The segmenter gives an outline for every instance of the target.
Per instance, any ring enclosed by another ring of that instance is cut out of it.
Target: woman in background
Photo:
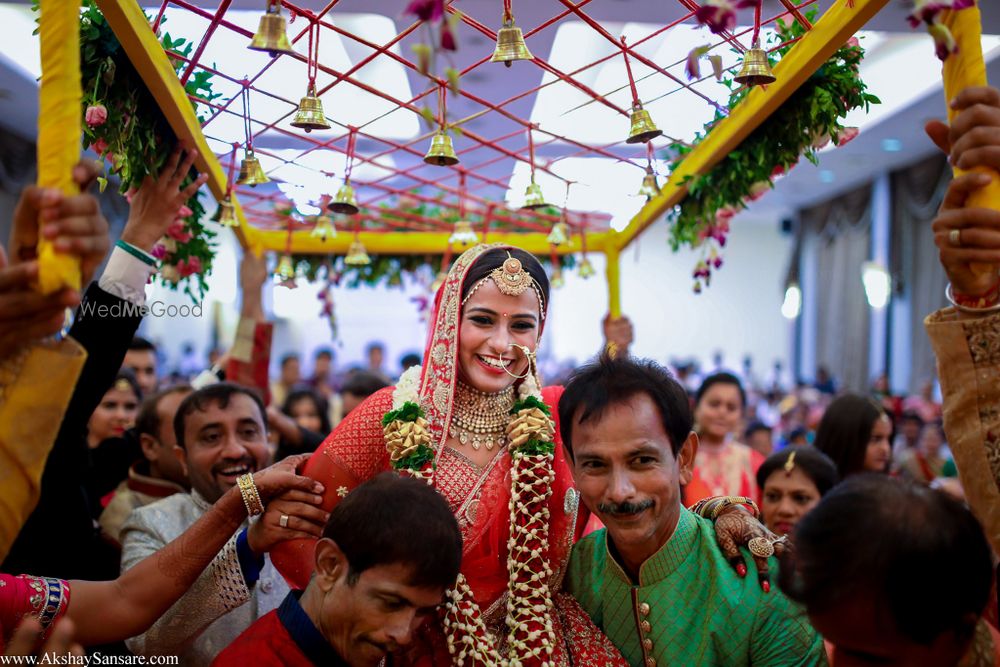
[[[839,480],[836,467],[827,456],[811,446],[784,449],[768,457],[758,470],[756,477],[758,485],[762,490],[760,507],[763,521],[769,530],[780,536],[789,535],[801,519],[818,504],[820,500]]]
[[[733,439],[733,434],[739,432],[746,404],[746,394],[739,379],[730,373],[720,372],[709,376],[705,379],[696,394],[695,418],[699,444],[695,460],[692,482],[684,488],[684,504],[689,507],[702,499],[713,496],[742,496],[757,499],[759,491],[755,473],[765,459],[762,454]]]
[[[891,455],[892,422],[882,405],[871,399],[853,394],[846,394],[837,398],[829,405],[820,422],[814,444],[817,449],[825,454],[835,463],[841,480],[859,472],[871,472],[884,473],[888,472]]]

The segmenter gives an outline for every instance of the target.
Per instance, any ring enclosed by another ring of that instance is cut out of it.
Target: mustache
[[[598,504],[598,509],[601,513],[610,515],[625,516],[634,515],[653,507],[654,503],[652,499],[649,499],[635,503],[626,501],[621,503],[616,503],[610,502]]]

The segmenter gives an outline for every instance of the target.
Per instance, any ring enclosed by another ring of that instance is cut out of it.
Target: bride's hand
[[[731,505],[721,510],[715,521],[716,538],[724,555],[741,577],[746,575],[747,569],[739,547],[745,547],[749,549],[757,567],[759,584],[765,592],[770,592],[768,555],[762,555],[769,551],[779,557],[787,547],[785,539],[779,538],[762,524],[742,505]]]
[[[321,483],[310,478],[296,474],[312,455],[307,453],[290,456],[254,474],[253,478],[262,502],[265,506],[274,498],[289,490],[296,490],[323,495],[325,488]]]

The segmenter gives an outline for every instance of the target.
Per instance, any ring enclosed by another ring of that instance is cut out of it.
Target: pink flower
[[[181,278],[187,277],[194,274],[200,274],[202,270],[202,265],[200,259],[197,257],[192,257],[180,260],[177,264],[178,271]]]
[[[860,42],[856,36],[852,36],[845,45],[851,48],[860,47]]]
[[[177,218],[185,218],[189,217],[193,215],[193,211],[186,205],[182,205],[178,210],[177,214]]]
[[[99,138],[97,141],[91,144],[90,149],[97,153],[99,155],[103,157],[108,150],[109,145],[103,138]]]
[[[933,22],[928,27],[928,31],[934,40],[936,56],[942,61],[946,60],[949,56],[957,52],[958,49],[957,44],[949,28],[943,24],[938,22]]]
[[[185,243],[191,240],[193,236],[190,232],[186,230],[186,226],[183,221],[176,221],[168,227],[166,234],[172,239],[180,243]]]
[[[846,127],[838,136],[837,141],[837,145],[841,147],[845,145],[857,137],[861,131],[856,127]]]
[[[713,33],[717,34],[727,31],[732,31],[736,25],[736,5],[730,0],[707,0],[707,2],[696,10],[695,15],[698,22],[708,27]]]
[[[157,259],[162,260],[167,256],[167,250],[165,245],[161,243],[156,243],[153,247],[151,251],[151,255]]]
[[[407,6],[403,13],[415,15],[422,21],[438,21],[442,19],[444,12],[444,0],[412,0]]]
[[[687,55],[685,71],[688,79],[693,80],[700,78],[700,58],[707,53],[710,47],[709,45],[704,45],[693,48]]]
[[[457,45],[455,37],[450,25],[447,21],[446,21],[441,24],[441,35],[440,46],[442,50],[453,51],[457,51]]]
[[[930,25],[938,22],[937,18],[940,12],[950,9],[953,10],[959,10],[968,8],[974,5],[974,0],[913,0],[913,9],[907,19],[911,26],[916,29],[922,22]]]
[[[765,180],[753,184],[750,189],[749,197],[750,201],[755,201],[768,192],[773,187],[770,181]]]
[[[102,125],[106,122],[108,114],[107,109],[104,105],[100,104],[96,105],[92,105],[87,108],[85,114],[85,121],[89,127],[93,128]]]
[[[711,31],[716,34],[726,31],[732,31],[736,25],[736,9],[757,6],[762,0],[707,0],[705,4],[696,10],[695,16],[699,23],[708,26]]]

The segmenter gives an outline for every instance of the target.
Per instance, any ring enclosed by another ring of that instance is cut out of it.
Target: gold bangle
[[[710,514],[710,519],[715,521],[724,508],[734,505],[742,505],[749,506],[755,519],[759,517],[760,513],[759,509],[754,501],[747,497],[727,496],[716,500],[720,503],[713,508]]]
[[[256,486],[254,482],[252,473],[248,473],[237,477],[237,483],[249,516],[256,516],[262,514],[264,510],[263,504]]]

